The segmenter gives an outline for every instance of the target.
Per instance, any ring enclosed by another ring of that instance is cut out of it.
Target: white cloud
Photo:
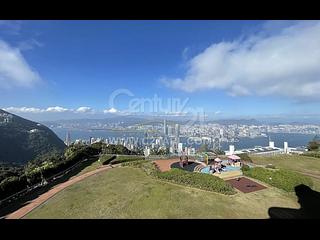
[[[18,48],[22,51],[35,49],[33,48],[37,47],[43,47],[44,45],[44,44],[33,38],[31,39],[25,40],[18,43]]]
[[[0,40],[0,88],[23,87],[28,87],[32,86],[36,83],[42,81],[38,73],[31,69],[29,65],[25,60],[23,56],[18,48],[14,48],[10,46],[4,41]]]
[[[59,113],[63,112],[72,111],[70,110],[69,109],[58,106],[54,107],[49,107],[44,111],[49,112],[59,112]]]
[[[189,51],[189,47],[185,47],[187,48],[184,48],[182,52],[182,56],[183,60],[187,60],[188,58]]]
[[[60,113],[65,112],[72,111],[72,110],[65,108],[57,106],[55,107],[49,107],[45,109],[36,108],[32,107],[12,107],[4,108],[5,111],[17,113],[46,113],[44,112]]]
[[[114,108],[111,108],[103,111],[92,109],[94,108],[84,106],[74,109],[65,108],[60,106],[55,106],[53,107],[44,108],[24,107],[11,107],[3,108],[3,110],[14,113],[68,113],[77,113],[75,114],[82,113],[87,113],[85,114],[92,113],[96,114],[111,113],[119,113],[121,112]]]
[[[89,107],[80,107],[75,111],[78,113],[89,113],[93,112],[93,109]]]
[[[17,113],[40,113],[45,111],[42,109],[30,107],[19,107],[21,108],[15,107],[7,107],[9,108],[4,108],[5,111]]]
[[[162,82],[169,87],[186,91],[191,92],[208,89],[217,89],[224,90],[229,94],[233,96],[250,95],[270,95],[292,97],[301,99],[306,98],[320,98],[320,21],[294,21],[290,22],[286,21],[284,25],[277,22],[268,22],[261,31],[249,36],[242,36],[240,40],[236,40],[228,42],[224,41],[213,44],[188,62],[188,69],[184,78],[172,79],[162,79]]]
[[[114,108],[111,108],[106,110],[102,111],[105,113],[115,113],[120,112],[118,110]]]

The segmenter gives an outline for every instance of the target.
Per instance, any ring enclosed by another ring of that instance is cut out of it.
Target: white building
[[[269,146],[270,148],[274,148],[274,142],[273,141],[269,141]]]
[[[288,146],[288,142],[284,142],[284,153],[288,154],[289,152]]]
[[[269,146],[267,147],[258,147],[247,149],[238,150],[234,150],[234,146],[232,145],[229,146],[229,151],[226,151],[226,155],[239,154],[244,153],[258,155],[267,155],[286,154],[294,153],[299,154],[303,153],[307,150],[304,148],[291,148],[288,146],[288,142],[284,142],[283,148],[275,147],[273,141],[269,141]]]
[[[182,153],[183,151],[183,143],[178,143],[178,153]]]
[[[226,155],[231,155],[235,154],[235,146],[233,145],[229,145],[229,151],[226,151]]]
[[[147,158],[149,156],[151,151],[150,152],[150,148],[146,148],[144,151],[144,154]]]

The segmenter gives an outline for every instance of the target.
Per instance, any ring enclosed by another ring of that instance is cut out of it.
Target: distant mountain
[[[212,123],[217,123],[223,125],[231,125],[235,124],[244,125],[261,125],[261,122],[260,122],[255,119],[220,119],[222,120],[218,120],[208,121]]]
[[[188,124],[192,123],[194,124],[198,124],[202,123],[202,119],[195,119],[188,116],[182,116],[178,117],[174,116],[144,116],[116,116],[103,119],[72,119],[66,120],[46,121],[41,123],[43,123],[51,128],[55,128],[62,125],[76,127],[83,129],[91,129],[93,125],[112,123],[122,123],[119,125],[126,126],[137,124],[156,124],[163,123],[163,120],[166,119],[168,124],[173,124],[177,123],[182,124]],[[250,125],[261,125],[261,122],[254,119],[219,119],[215,120],[206,120],[206,123],[217,123],[223,125],[237,124]]]
[[[65,147],[64,142],[55,135],[55,133],[45,126],[39,123],[33,122],[7,112],[0,109],[0,163],[13,164],[17,164],[22,165],[33,159],[40,154],[47,153],[51,151],[63,151]]]

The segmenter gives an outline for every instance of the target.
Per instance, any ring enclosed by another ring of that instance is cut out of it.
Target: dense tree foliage
[[[157,149],[152,149],[151,151],[151,155],[168,155],[169,153],[169,149],[167,148],[161,148]]]
[[[113,154],[130,155],[136,155],[137,153],[133,151],[130,150],[122,145],[108,144],[110,145],[102,145],[102,152],[105,154]]]
[[[316,141],[310,141],[308,145],[308,150],[311,151],[319,151],[320,149],[320,142]]]
[[[253,162],[249,155],[246,153],[243,153],[239,154],[235,154],[240,157],[242,161],[248,162],[252,163]]]
[[[221,149],[214,149],[213,152],[218,155],[225,155],[225,152]]]
[[[201,145],[199,149],[199,152],[209,152],[210,149],[209,148],[208,144],[205,143]]]

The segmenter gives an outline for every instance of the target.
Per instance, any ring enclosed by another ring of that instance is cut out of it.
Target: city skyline
[[[235,117],[284,116],[294,115],[319,117],[316,109],[320,99],[317,93],[320,87],[319,73],[320,21],[315,21],[0,21],[0,79],[1,109],[35,120],[47,120],[107,117],[111,115],[142,114],[161,114],[171,116],[204,114],[216,119]]]

